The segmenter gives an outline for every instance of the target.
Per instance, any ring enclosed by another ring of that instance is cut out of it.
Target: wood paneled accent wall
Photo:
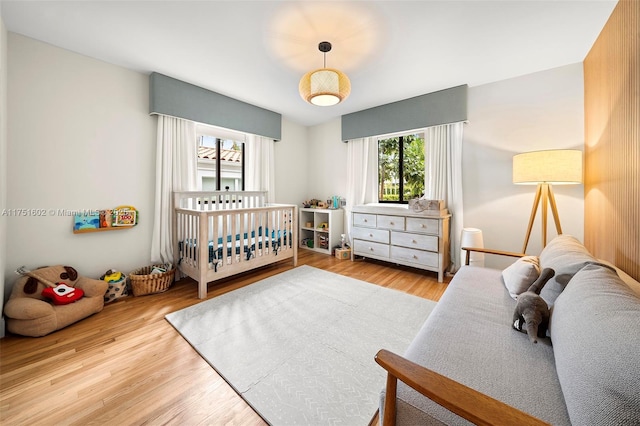
[[[640,279],[640,0],[620,0],[584,62],[585,110],[585,245],[596,257],[610,261],[636,279]]]

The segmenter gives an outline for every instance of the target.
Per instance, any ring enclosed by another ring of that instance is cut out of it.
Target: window
[[[380,139],[378,141],[378,162],[379,202],[407,203],[411,199],[422,196],[424,192],[425,179],[424,156],[424,134],[408,134],[402,136]]]
[[[199,189],[205,191],[215,191],[220,190],[241,191],[245,190],[245,168],[244,136],[226,130],[202,125],[198,125],[196,130],[198,143],[198,177]]]

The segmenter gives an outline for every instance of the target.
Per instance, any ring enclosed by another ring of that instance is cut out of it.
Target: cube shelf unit
[[[344,210],[340,209],[331,209],[301,208],[299,211],[299,234],[300,242],[299,247],[316,251],[317,252],[331,255],[334,247],[340,245],[341,241],[341,234],[344,233]],[[303,241],[312,241],[314,246],[310,247],[306,244],[303,244]]]

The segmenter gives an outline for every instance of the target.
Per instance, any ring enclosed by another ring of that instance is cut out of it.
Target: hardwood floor
[[[200,302],[195,282],[185,279],[176,283],[165,293],[136,297],[130,296],[105,306],[103,311],[55,333],[39,338],[28,338],[10,334],[0,341],[0,423],[4,425],[123,425],[138,424],[161,425],[261,425],[266,424],[164,319],[164,315]],[[348,261],[300,249],[298,265],[304,264],[437,301],[448,284],[437,283],[437,274],[368,260]],[[208,299],[293,268],[288,260],[209,285]]]

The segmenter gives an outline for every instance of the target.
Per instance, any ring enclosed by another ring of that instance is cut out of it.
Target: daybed
[[[576,238],[561,234],[551,241],[539,255],[539,268],[553,268],[556,274],[543,288],[541,295],[551,308],[548,336],[533,344],[526,335],[511,328],[516,302],[507,288],[513,289],[514,270],[524,271],[521,258],[504,271],[465,265],[455,275],[441,299],[403,356],[380,350],[375,360],[388,371],[387,386],[381,397],[380,416],[385,426],[396,422],[401,425],[468,424],[467,419],[477,424],[640,425],[640,284],[622,272],[594,258]],[[531,279],[521,273],[520,279]],[[513,256],[523,255],[501,252]]]
[[[175,242],[175,263],[180,272],[198,281],[198,297],[202,299],[207,296],[207,283],[286,259],[292,258],[295,267],[297,260],[297,209],[296,205],[266,204],[266,191],[225,191],[203,192],[191,191],[174,193],[173,241]]]

